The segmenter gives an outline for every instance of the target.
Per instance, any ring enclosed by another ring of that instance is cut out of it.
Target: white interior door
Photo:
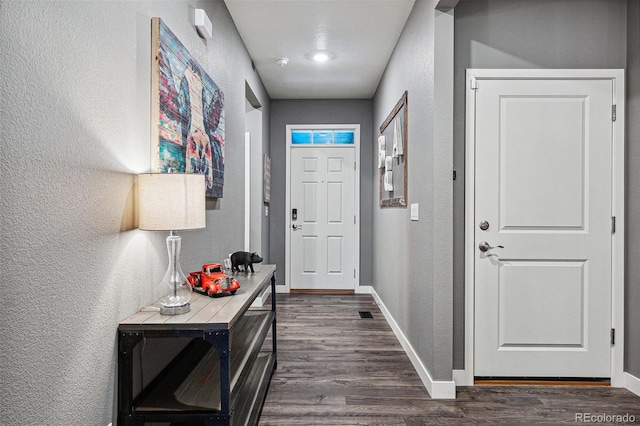
[[[351,290],[355,289],[355,210],[356,206],[354,161],[355,155],[353,147],[291,147],[290,161],[291,173],[290,196],[291,214],[290,245],[290,284],[292,289],[304,289],[323,290],[330,289]]]
[[[482,79],[476,91],[475,128],[475,337],[474,376],[578,377],[610,377],[610,349],[612,270],[611,236],[612,186],[612,111],[613,84],[611,80],[519,79]]]

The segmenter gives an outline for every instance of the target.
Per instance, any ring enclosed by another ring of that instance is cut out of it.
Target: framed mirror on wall
[[[406,90],[380,127],[380,133],[378,139],[378,164],[380,184],[380,207],[407,207],[408,197],[408,94]]]

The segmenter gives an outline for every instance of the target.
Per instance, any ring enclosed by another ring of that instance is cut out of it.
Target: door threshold
[[[479,386],[593,386],[610,387],[611,383],[610,378],[566,378],[542,377],[538,378],[532,377],[474,377],[474,385]]]
[[[304,293],[327,294],[335,294],[340,295],[351,294],[355,294],[355,290],[341,290],[337,289],[333,290],[329,289],[291,289],[290,292],[292,294],[297,293],[299,294]]]

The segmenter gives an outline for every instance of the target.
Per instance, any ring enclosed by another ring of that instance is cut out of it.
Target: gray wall
[[[627,27],[628,34],[627,45],[627,96],[626,181],[626,218],[625,279],[626,283],[625,288],[625,370],[636,377],[640,377],[640,320],[640,261],[640,198],[640,23],[640,0],[628,0]]]
[[[187,271],[197,269],[205,261],[220,259],[242,244],[243,224],[245,79],[252,86],[268,118],[269,99],[222,1],[178,1],[0,2],[0,88],[1,242],[2,260],[0,271],[5,299],[0,305],[2,343],[0,381],[3,392],[0,409],[3,425],[106,425],[112,421],[117,360],[116,331],[119,322],[157,299],[154,289],[166,270],[165,234],[135,230],[133,193],[135,175],[150,168],[150,17],[161,17],[225,93],[226,118],[226,168],[224,198],[208,204],[207,229],[183,233],[182,267]],[[202,41],[189,21],[194,7],[205,9],[213,22],[214,39]]]
[[[436,117],[441,117],[437,109],[447,104],[446,99],[438,99],[435,93],[434,76],[438,75],[434,46],[437,42],[435,1],[416,1],[416,3],[383,76],[374,98],[374,127],[379,128],[404,91],[408,90],[408,204],[419,203],[419,221],[410,221],[410,208],[379,208],[377,197],[373,202],[373,221],[374,269],[373,284],[374,288],[434,380],[451,380],[452,358],[452,252],[451,139],[443,141],[437,134]],[[373,176],[374,194],[378,194],[379,184],[376,169]]]
[[[454,369],[464,369],[464,120],[465,69],[470,68],[626,68],[626,41],[627,35],[626,0],[538,0],[534,2],[526,0],[462,0],[455,9],[455,42],[454,163],[459,175],[454,187],[454,302]],[[627,282],[637,286],[640,271],[636,270],[635,279],[628,275]],[[628,234],[628,244],[633,244],[634,234]],[[636,151],[635,158],[629,160],[640,161],[640,156]],[[628,123],[634,121],[633,116],[627,116]],[[627,170],[634,170],[631,163]],[[634,331],[637,337],[640,331]]]
[[[373,154],[372,113],[372,100],[271,100],[270,138],[271,162],[270,248],[269,254],[271,263],[278,265],[277,284],[284,285],[285,255],[286,187],[286,124],[361,124],[360,143],[360,192],[361,196],[360,211],[360,285],[370,285],[372,280],[372,237],[371,233],[372,213],[371,209],[373,193],[371,178],[373,167],[370,159]]]

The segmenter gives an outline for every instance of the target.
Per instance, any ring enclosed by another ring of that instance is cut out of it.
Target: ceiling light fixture
[[[326,62],[328,59],[329,61],[329,55],[325,52],[318,52],[313,55],[313,60],[317,62]]]
[[[306,57],[311,60],[321,63],[326,62],[335,58],[335,54],[329,51],[324,50],[320,50],[318,51],[314,51],[307,54]]]
[[[284,58],[279,58],[275,61],[279,66],[284,67],[288,64],[289,60],[290,59],[286,58],[282,57]]]

